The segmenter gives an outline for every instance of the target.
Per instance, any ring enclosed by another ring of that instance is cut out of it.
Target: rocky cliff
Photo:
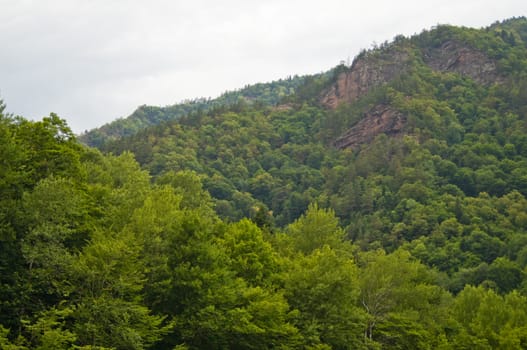
[[[367,112],[361,120],[335,141],[335,146],[339,149],[350,148],[354,149],[359,146],[370,142],[378,135],[382,133],[392,136],[395,136],[402,133],[406,120],[406,116],[391,107],[384,105],[378,105]]]
[[[358,56],[354,61],[351,67],[337,76],[335,83],[322,93],[321,103],[332,110],[344,103],[353,103],[370,92],[375,88],[388,83],[398,76],[405,73],[414,64],[424,64],[436,72],[452,72],[469,78],[480,84],[488,84],[503,81],[497,69],[497,63],[482,52],[469,46],[453,40],[447,40],[433,48],[419,49],[401,46],[394,44],[389,48],[380,50],[376,53],[368,53]],[[406,117],[392,108],[385,105],[378,105],[367,111],[359,122],[346,131],[335,142],[336,148],[355,148],[364,143],[370,142],[378,133],[393,134],[398,134],[404,131]]]
[[[429,67],[437,71],[444,72],[452,72],[469,77],[473,80],[481,84],[488,84],[502,80],[498,72],[496,62],[480,51],[474,49],[453,40],[448,40],[439,47],[430,49],[423,53],[423,60]]]
[[[411,60],[412,56],[409,50],[400,49],[388,49],[380,55],[368,54],[357,57],[350,68],[338,76],[334,84],[322,94],[321,103],[330,108],[335,108],[342,103],[352,103],[369,92],[374,88],[389,82],[401,74],[405,73],[412,63]],[[488,84],[501,80],[496,62],[482,52],[452,40],[448,40],[438,47],[420,51],[422,61],[433,70],[441,72],[451,72],[466,76],[479,83]]]
[[[385,55],[379,55],[365,54],[355,59],[350,69],[338,75],[335,83],[328,90],[323,93],[321,100],[322,104],[333,109],[342,103],[352,103],[361,97],[365,95],[374,88],[379,86],[391,80],[406,70],[409,66],[409,62],[410,56],[408,52],[403,50],[389,50]]]

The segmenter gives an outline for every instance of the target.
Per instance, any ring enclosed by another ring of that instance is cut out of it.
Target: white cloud
[[[527,5],[523,0],[483,1],[400,1],[376,0],[361,2],[340,0],[308,1],[201,0],[187,1],[152,0],[148,2],[136,0],[47,0],[0,0],[0,48],[0,97],[4,99],[10,112],[37,119],[54,111],[67,120],[77,133],[129,114],[140,104],[168,105],[184,99],[202,96],[215,96],[224,91],[241,87],[245,84],[272,80],[294,74],[316,73],[330,68],[343,59],[356,55],[361,48],[367,48],[374,42],[389,40],[397,34],[410,35],[440,23],[481,27],[508,17],[524,15]]]

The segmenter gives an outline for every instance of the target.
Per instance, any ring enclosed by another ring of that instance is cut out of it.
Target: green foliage
[[[343,254],[326,246],[315,250],[306,256],[298,255],[293,258],[284,279],[285,287],[285,294],[291,307],[299,311],[295,318],[294,323],[301,331],[308,345],[315,347],[327,345],[334,349],[359,348],[366,348],[363,342],[363,329],[362,324],[365,316],[358,306],[359,286],[356,266],[347,254]]]
[[[408,39],[401,37],[357,58],[388,66],[393,55],[408,58],[402,71],[355,102],[330,111],[320,105],[320,96],[350,67],[340,66],[326,74],[249,87],[214,101],[201,101],[164,108],[140,107],[135,118],[117,123],[117,129],[132,136],[109,142],[103,132],[98,137],[108,154],[79,145],[64,121],[54,115],[35,122],[5,114],[0,102],[0,347],[4,349],[514,349],[527,348],[527,207],[526,50],[526,18],[517,18],[480,30],[441,26]],[[452,71],[436,71],[425,63],[429,50],[438,50],[451,41],[485,56],[498,67],[496,82],[487,85]],[[379,105],[404,115],[404,130],[396,137],[382,133],[353,149],[336,150],[332,142]]]
[[[280,264],[279,257],[269,242],[265,241],[263,233],[255,224],[246,219],[237,223],[229,225],[226,230],[221,239],[222,245],[226,248],[226,252],[231,260],[232,268],[236,273],[237,276],[242,278],[251,285],[261,286],[269,283],[280,270]]]
[[[142,349],[147,348],[160,339],[162,335],[168,332],[168,329],[161,327],[162,317],[154,316],[150,315],[149,310],[145,307],[133,302],[128,302],[118,298],[113,298],[106,296],[87,298],[77,306],[74,316],[76,320],[76,324],[74,330],[78,337],[78,342],[83,345],[88,345],[96,348],[100,347],[120,349]]]
[[[65,321],[72,313],[71,309],[59,309],[52,308],[40,314],[37,320],[32,324],[27,324],[27,329],[30,335],[29,337],[31,344],[32,342],[31,348],[42,350],[63,349],[71,349],[76,338],[76,335],[65,328]]]
[[[107,124],[99,128],[87,131],[79,137],[80,141],[92,147],[102,147],[107,143],[120,138],[134,135],[144,128],[158,125],[178,119],[184,119],[189,116],[199,116],[206,111],[216,109],[221,110],[231,106],[235,108],[246,103],[253,104],[274,106],[286,97],[291,95],[301,86],[305,85],[304,80],[309,77],[296,76],[267,83],[260,83],[246,86],[239,90],[226,92],[216,98],[200,98],[165,107],[159,107],[142,105],[127,118],[122,118]]]
[[[383,251],[368,252],[359,257],[360,273],[360,297],[361,303],[368,316],[366,323],[366,337],[384,344],[389,344],[395,348],[422,348],[434,343],[436,337],[444,331],[437,327],[444,322],[446,307],[445,302],[447,295],[441,288],[434,284],[434,273],[418,262],[413,260],[408,252],[399,250],[387,256]]]
[[[334,216],[334,212],[330,210],[319,209],[317,205],[310,205],[304,215],[288,226],[287,230],[291,238],[295,250],[308,254],[326,245],[332,248],[337,249],[342,246],[345,233],[339,226],[338,219]]]
[[[16,344],[18,342],[12,343],[8,338],[9,330],[0,325],[0,345],[2,349],[9,350],[25,350],[29,349],[25,346]]]
[[[454,344],[459,343],[473,348],[492,349],[503,349],[522,348],[526,343],[527,339],[525,314],[521,311],[525,307],[526,299],[514,292],[503,297],[496,294],[495,292],[478,287],[467,286],[457,297],[453,306],[454,317],[462,327],[462,331],[454,337]]]

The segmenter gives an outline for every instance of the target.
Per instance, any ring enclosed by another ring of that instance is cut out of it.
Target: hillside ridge
[[[325,107],[333,110],[344,104],[353,104],[373,91],[391,84],[395,79],[404,79],[404,75],[411,75],[417,69],[427,68],[436,73],[445,74],[454,74],[485,86],[503,83],[506,79],[505,73],[499,66],[499,57],[479,48],[468,38],[456,36],[456,27],[440,26],[432,30],[436,32],[444,32],[448,34],[439,34],[439,39],[431,44],[421,38],[428,33],[410,38],[397,36],[392,43],[385,43],[379,48],[363,52],[356,57],[350,67],[344,67],[329,88],[321,92],[320,103]],[[355,149],[361,145],[369,142],[381,133],[388,135],[398,135],[403,132],[407,117],[393,107],[382,103],[366,110],[358,122],[335,139],[334,144],[338,149],[349,148]],[[495,35],[506,39],[501,41],[512,41],[508,38],[514,38],[512,32],[504,31],[499,23],[486,29],[493,28]],[[516,22],[503,21],[504,25]]]
[[[240,89],[226,92],[215,98],[198,98],[163,107],[143,105],[138,107],[129,117],[117,119],[100,127],[85,132],[78,137],[80,142],[93,147],[101,147],[108,142],[114,141],[124,137],[132,136],[141,130],[174,120],[184,116],[188,116],[194,113],[199,113],[223,106],[232,106],[239,103],[261,103],[267,105],[276,105],[282,98],[293,94],[306,77],[296,75],[266,83],[258,83],[246,86]]]

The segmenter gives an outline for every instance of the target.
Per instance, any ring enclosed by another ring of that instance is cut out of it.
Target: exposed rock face
[[[393,136],[401,133],[406,122],[406,117],[401,113],[385,105],[380,105],[375,107],[365,114],[364,118],[351,128],[343,135],[335,141],[335,146],[339,149],[350,148],[355,149],[362,144],[369,143],[378,135],[382,133]]]
[[[330,108],[335,108],[341,103],[351,103],[368,93],[371,89],[379,86],[391,80],[404,71],[407,66],[409,56],[407,52],[394,50],[386,55],[390,60],[377,57],[372,57],[368,56],[356,59],[349,70],[339,75],[335,84],[327,91],[323,95],[321,99],[322,104]]]
[[[353,103],[376,87],[389,82],[399,75],[403,73],[409,68],[411,55],[403,49],[391,48],[379,55],[369,54],[357,58],[347,72],[343,72],[337,77],[337,81],[326,92],[322,94],[321,103],[326,106],[333,109],[342,103]],[[442,72],[453,72],[470,78],[481,84],[487,84],[501,81],[497,68],[496,62],[481,52],[456,41],[448,40],[437,48],[429,49],[423,53],[424,63],[434,70]]]
[[[434,70],[442,72],[452,72],[468,77],[481,84],[489,84],[501,80],[497,70],[496,62],[488,57],[483,53],[474,49],[464,46],[460,43],[455,41],[446,41],[438,48],[431,49],[424,53],[424,62]]]
[[[389,82],[398,76],[405,73],[411,65],[412,54],[402,48],[392,47],[383,52],[366,54],[356,58],[349,70],[340,74],[335,83],[321,96],[321,103],[332,110],[342,103],[353,103],[368,93],[374,88]],[[432,69],[441,72],[452,72],[468,77],[481,84],[488,84],[502,81],[497,69],[496,62],[482,52],[452,40],[448,40],[438,47],[429,49],[422,52],[423,62]],[[385,105],[375,107],[365,114],[364,118],[335,141],[335,146],[340,149],[347,148],[356,148],[362,144],[370,142],[380,133],[393,135],[401,133],[406,122],[406,117],[399,112]]]

